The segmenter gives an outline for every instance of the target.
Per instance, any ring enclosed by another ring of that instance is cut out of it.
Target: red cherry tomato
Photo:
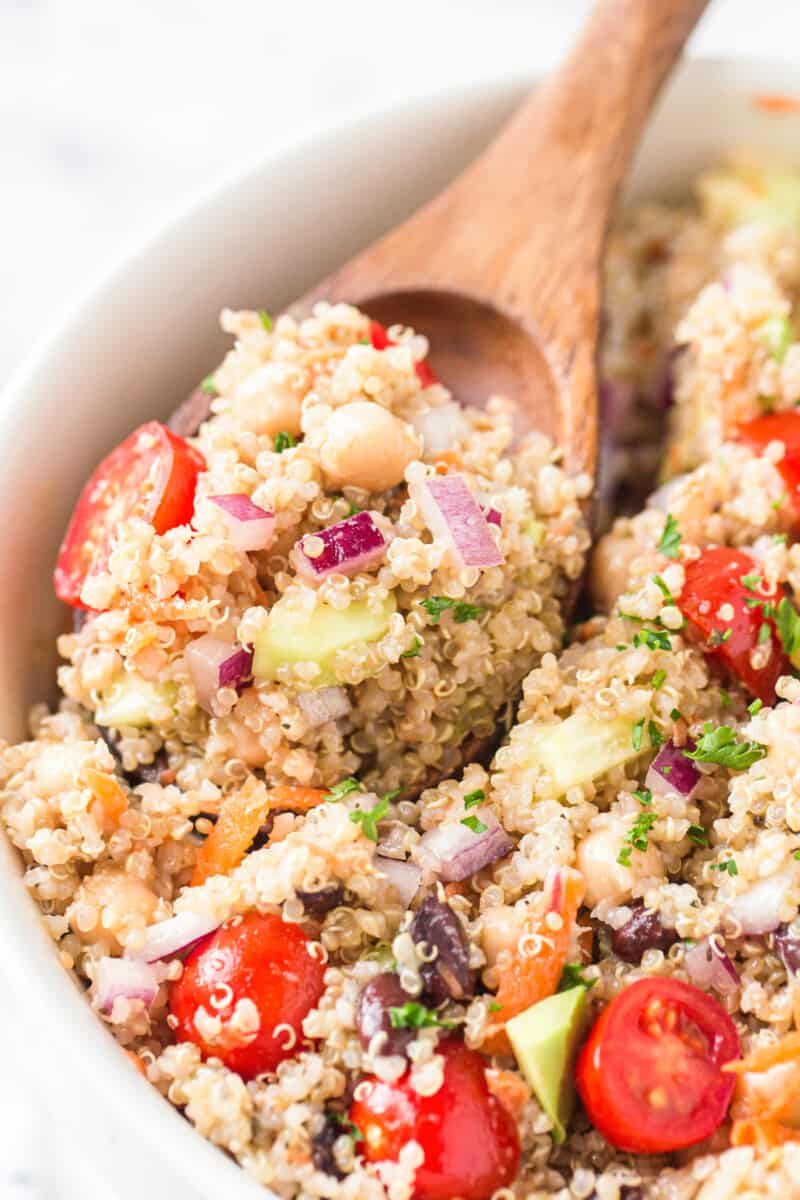
[[[370,340],[375,350],[382,350],[397,344],[389,336],[385,327],[378,321],[370,320],[369,325]],[[425,362],[418,362],[415,366],[415,370],[422,387],[428,387],[437,382],[436,376],[429,365]]]
[[[634,1153],[660,1153],[684,1148],[709,1136],[723,1121],[734,1090],[735,1076],[721,1067],[740,1056],[739,1038],[734,1024],[716,1001],[695,987],[671,978],[644,978],[627,987],[612,1000],[595,1023],[580,1052],[576,1067],[576,1084],[588,1117],[605,1138],[618,1149]]]
[[[322,996],[325,966],[321,959],[310,952],[311,940],[297,925],[284,922],[278,915],[251,912],[238,921],[225,924],[194,948],[186,960],[181,978],[171,987],[170,1010],[176,1021],[176,1039],[196,1043],[207,1057],[215,1056],[246,1080],[275,1069],[282,1060],[297,1053],[303,1040],[302,1021]],[[254,1006],[259,1025],[256,1033],[240,1027],[241,1016],[251,1014]],[[208,1033],[208,1019],[220,1018],[223,1027],[211,1038]],[[235,1007],[243,1000],[250,1001],[243,1012]]]
[[[774,596],[764,596],[753,581],[749,587],[742,583],[742,577],[760,576],[759,564],[745,552],[724,547],[711,547],[703,550],[698,558],[685,565],[685,582],[677,604],[709,656],[723,664],[756,696],[766,705],[775,702],[775,684],[779,676],[790,673],[791,667],[771,616],[766,613],[759,600],[777,607],[784,594],[782,590]],[[724,606],[730,606],[734,616],[719,615]],[[766,624],[767,634],[761,633]]]
[[[497,1189],[510,1185],[517,1173],[521,1151],[515,1119],[487,1087],[484,1057],[451,1037],[440,1043],[437,1051],[445,1057],[444,1079],[441,1088],[431,1096],[420,1096],[411,1086],[408,1072],[396,1082],[388,1083],[371,1076],[356,1090],[364,1095],[352,1104],[349,1117],[364,1138],[357,1144],[368,1162],[396,1161],[403,1146],[413,1139],[419,1143],[424,1153],[424,1162],[416,1171],[414,1200],[449,1200],[456,1195],[463,1200],[488,1200]]]
[[[789,499],[796,516],[800,516],[800,412],[792,410],[784,412],[768,414],[757,418],[738,427],[738,436],[758,454],[762,454],[770,442],[777,441],[784,443],[784,456],[776,466],[784,481]]]
[[[195,489],[198,475],[206,467],[202,454],[158,422],[152,421],[140,427],[108,455],[94,471],[80,495],[61,546],[54,574],[55,592],[62,601],[77,607],[85,607],[80,598],[84,582],[91,571],[102,569],[108,555],[113,535],[120,521],[135,515],[151,523],[158,534],[190,521],[193,513]]]

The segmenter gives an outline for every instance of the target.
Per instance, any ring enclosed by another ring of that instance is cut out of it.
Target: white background
[[[199,187],[233,166],[322,119],[418,92],[436,82],[461,80],[556,60],[589,5],[583,0],[306,0],[0,0],[0,383],[40,333],[112,258]],[[0,1025],[0,1200],[114,1200],[106,1185],[58,1139],[57,1124],[29,1092],[11,1012]],[[795,57],[800,88],[800,7],[795,0],[716,0],[691,46],[694,52]]]

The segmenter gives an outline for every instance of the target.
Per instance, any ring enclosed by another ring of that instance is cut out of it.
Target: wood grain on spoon
[[[594,472],[596,453],[596,353],[599,334],[603,245],[614,201],[655,98],[708,0],[598,0],[574,49],[560,69],[527,100],[481,156],[456,181],[413,216],[319,284],[293,307],[300,314],[318,299],[350,301],[386,323],[407,323],[430,338],[432,363],[438,375],[463,403],[484,403],[487,395],[500,392],[515,400],[521,429],[539,429],[561,444],[569,468]]]

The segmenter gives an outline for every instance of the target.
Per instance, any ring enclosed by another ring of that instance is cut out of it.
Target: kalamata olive
[[[677,935],[673,929],[664,926],[657,911],[646,908],[640,900],[630,906],[633,910],[632,917],[621,927],[612,932],[612,948],[615,955],[627,962],[638,964],[646,950],[656,948],[666,952],[677,939]]]
[[[166,754],[163,750],[159,750],[151,763],[144,763],[129,771],[124,770],[119,749],[120,735],[118,731],[109,727],[98,726],[101,736],[119,765],[122,774],[132,787],[144,782],[151,782],[160,783],[162,773],[168,769],[168,760]]]
[[[185,399],[171,415],[166,422],[168,428],[181,437],[186,438],[194,436],[200,427],[209,417],[211,410],[211,405],[214,395],[206,393],[202,388],[197,388]]]
[[[324,1113],[321,1127],[311,1138],[311,1150],[312,1160],[316,1169],[337,1179],[343,1179],[345,1174],[341,1169],[336,1161],[334,1150],[334,1146],[339,1137],[346,1131],[343,1125],[340,1115],[335,1112],[329,1111]]]
[[[783,924],[774,933],[774,946],[788,972],[800,972],[800,933],[796,932],[794,926]]]
[[[418,910],[412,923],[410,931],[415,943],[425,943],[425,953],[426,957],[435,950],[434,958],[423,964],[420,971],[426,996],[438,1005],[449,999],[463,1000],[474,995],[476,983],[476,972],[469,964],[469,948],[465,932],[458,918],[449,906],[430,894],[425,899]]]
[[[360,994],[356,1014],[356,1025],[362,1046],[367,1050],[374,1035],[383,1031],[387,1036],[381,1047],[381,1054],[402,1054],[415,1036],[415,1030],[392,1027],[390,1009],[414,1001],[415,997],[404,990],[396,973],[388,971],[377,975],[365,985]]]
[[[326,886],[318,890],[310,891],[298,890],[296,894],[303,904],[306,913],[321,916],[342,903],[344,896],[344,887],[340,884]]]

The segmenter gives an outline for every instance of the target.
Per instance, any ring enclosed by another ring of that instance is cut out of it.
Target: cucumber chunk
[[[628,716],[605,720],[580,710],[557,724],[545,726],[531,724],[521,737],[527,749],[527,764],[540,766],[554,782],[556,795],[562,795],[570,788],[598,778],[614,767],[636,758],[650,746],[646,731],[642,731],[641,743],[637,749],[634,745],[634,723]]]
[[[282,598],[270,610],[266,626],[256,637],[253,670],[256,678],[274,680],[281,667],[310,662],[315,663],[320,670],[306,686],[311,689],[346,682],[337,675],[336,660],[339,653],[359,644],[377,641],[386,633],[396,608],[395,597],[390,594],[379,608],[369,607],[366,601],[354,601],[345,609],[336,609],[320,601],[309,616],[299,615]]]
[[[102,693],[94,717],[96,724],[113,728],[128,726],[140,728],[168,719],[173,711],[178,692],[177,686],[173,683],[158,684],[149,681],[136,674],[126,673],[116,680],[106,692]]]

